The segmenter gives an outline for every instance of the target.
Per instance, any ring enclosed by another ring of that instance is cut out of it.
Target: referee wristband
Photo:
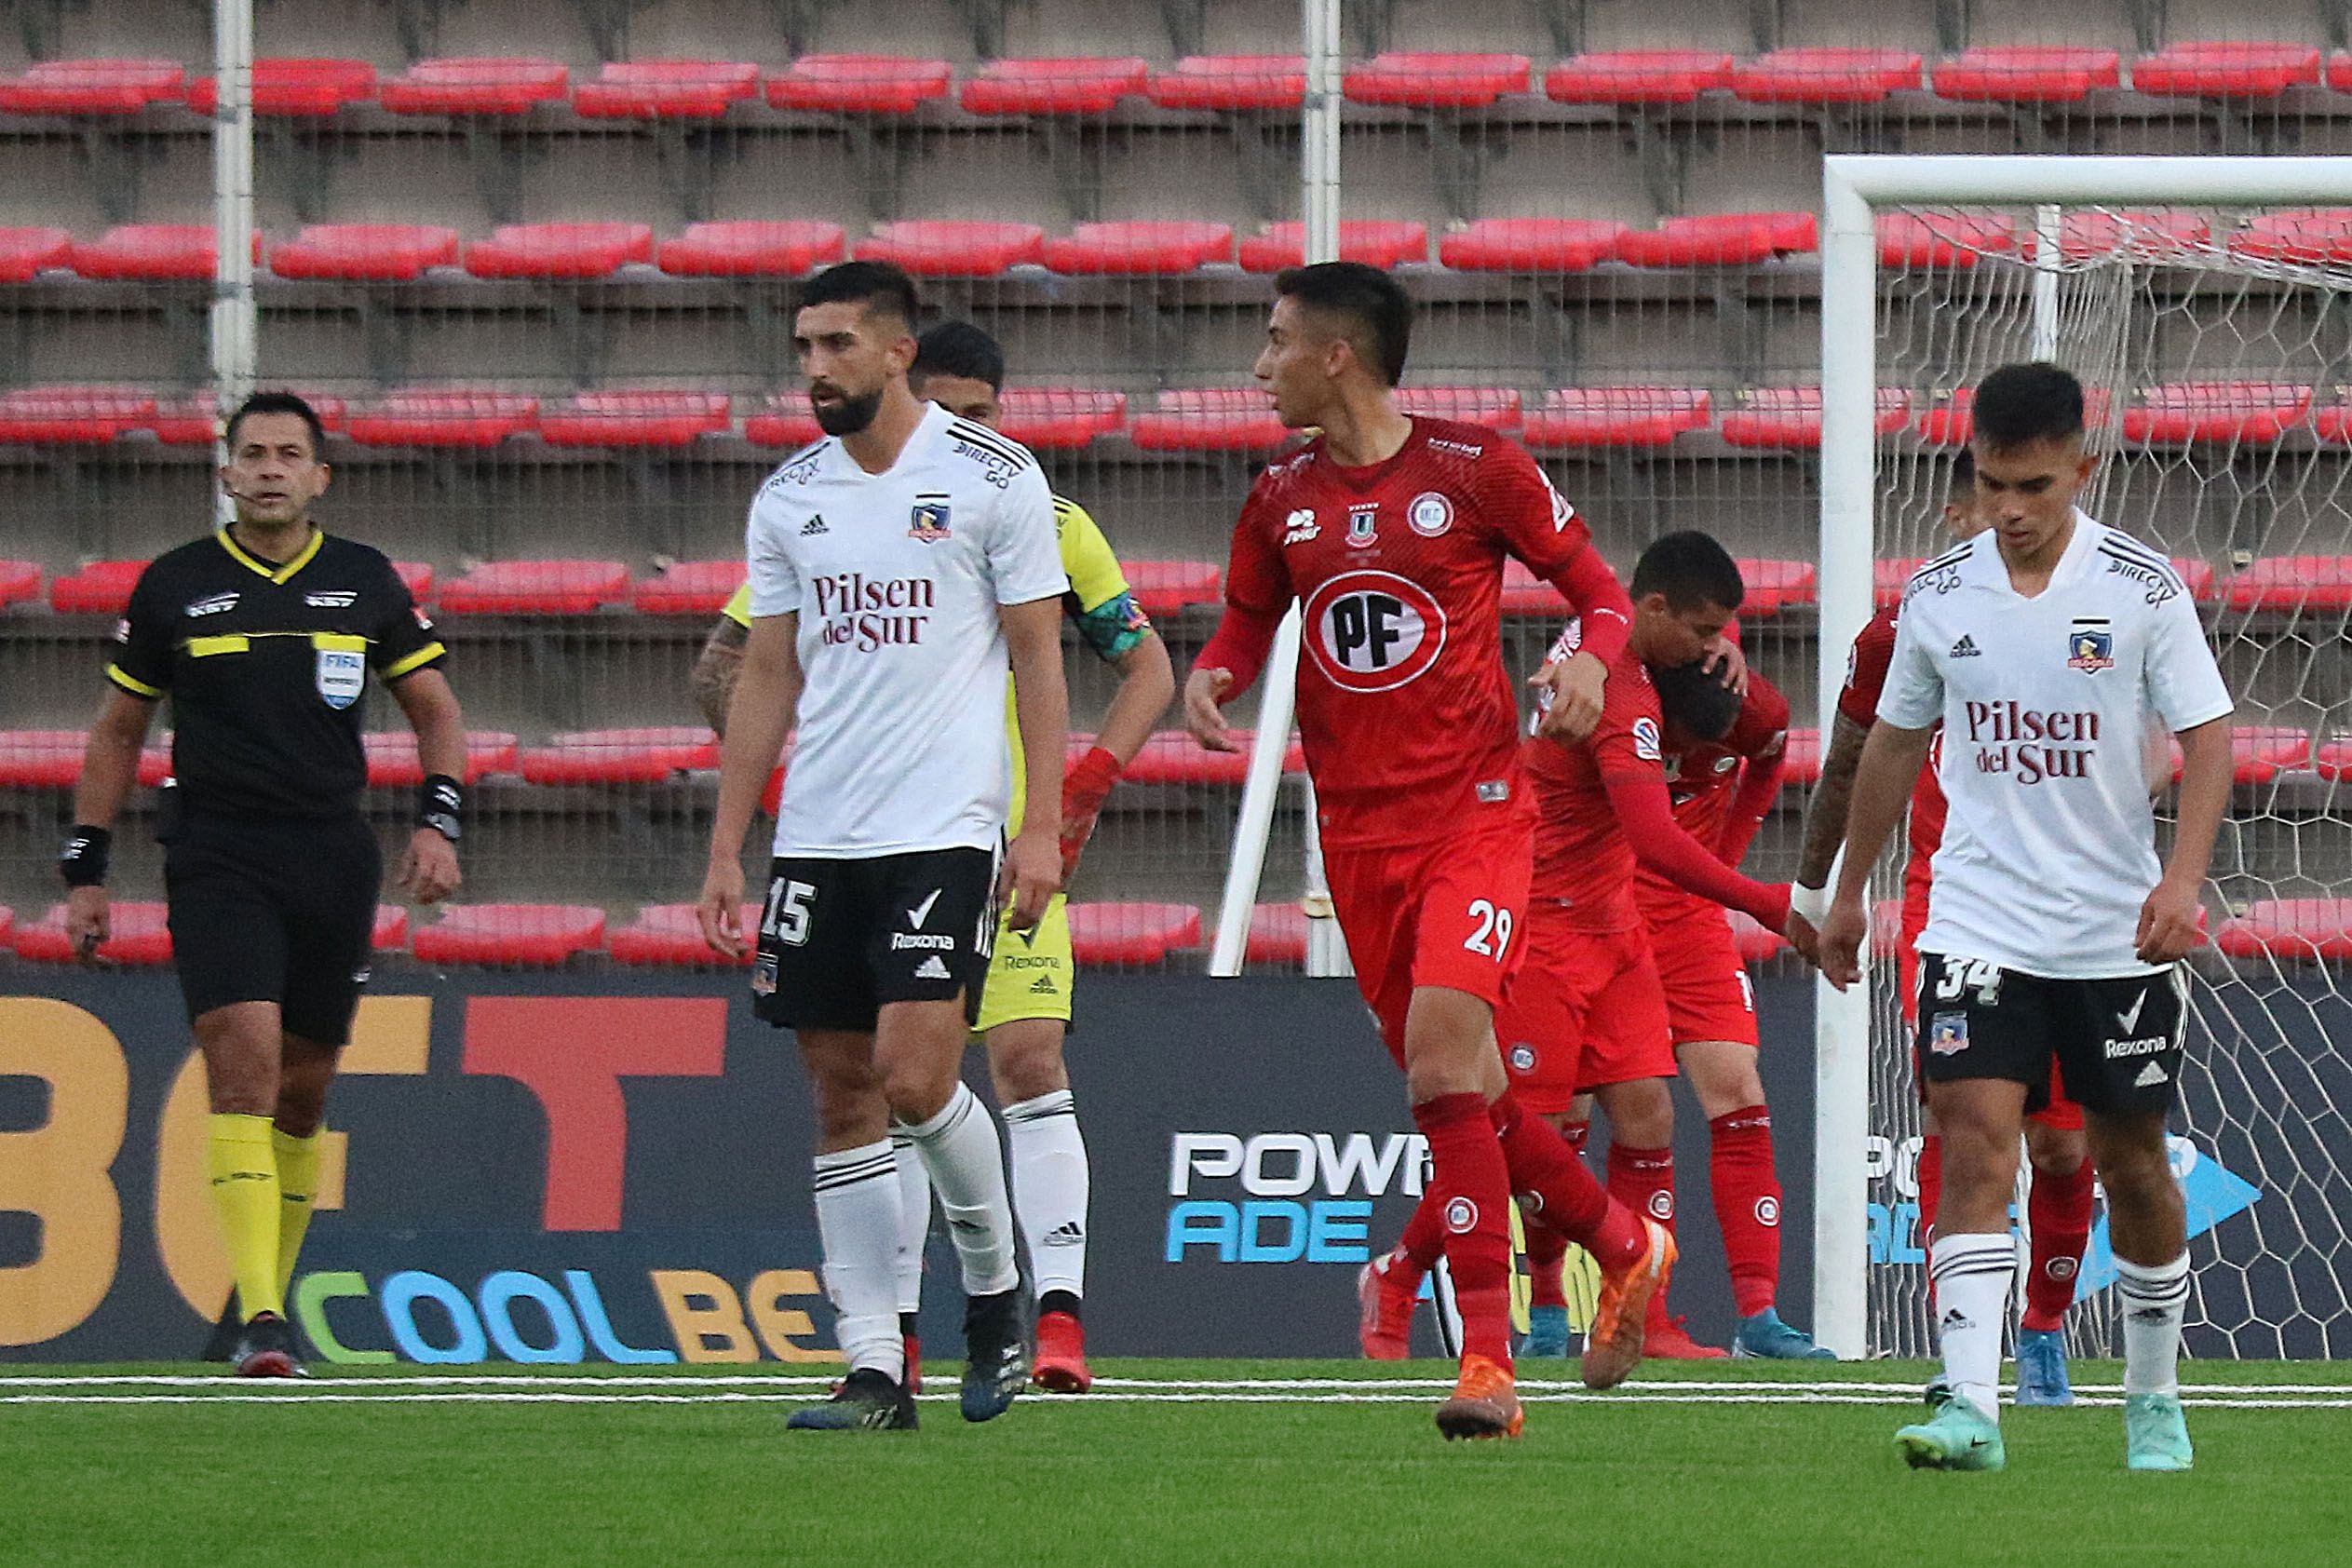
[[[465,802],[463,787],[455,777],[438,774],[426,777],[420,791],[417,820],[419,825],[439,832],[453,844],[461,840]]]
[[[78,823],[61,852],[59,862],[62,879],[70,887],[102,886],[108,873],[112,834],[109,829]]]

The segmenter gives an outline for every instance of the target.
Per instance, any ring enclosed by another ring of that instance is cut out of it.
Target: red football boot
[[[1086,1393],[1091,1386],[1092,1375],[1085,1358],[1083,1326],[1077,1318],[1069,1313],[1057,1311],[1041,1314],[1036,1322],[1036,1348],[1030,1380],[1035,1386],[1049,1392],[1074,1394]]]

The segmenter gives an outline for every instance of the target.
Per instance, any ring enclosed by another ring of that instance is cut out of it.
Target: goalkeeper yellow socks
[[[277,1256],[277,1282],[281,1301],[289,1291],[314,1208],[317,1191],[323,1128],[301,1139],[273,1129],[272,1142],[281,1201]]]
[[[284,1314],[278,1272],[281,1198],[271,1122],[268,1116],[237,1114],[212,1114],[208,1120],[207,1153],[212,1199],[221,1223],[243,1317],[249,1320],[262,1312]]]

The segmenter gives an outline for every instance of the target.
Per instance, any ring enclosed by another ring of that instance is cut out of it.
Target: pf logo
[[[1395,689],[1417,678],[1435,664],[1447,639],[1444,611],[1422,586],[1392,573],[1363,570],[1339,574],[1314,591],[1305,606],[1306,644],[1320,671],[1335,684],[1348,691],[1367,694]]]

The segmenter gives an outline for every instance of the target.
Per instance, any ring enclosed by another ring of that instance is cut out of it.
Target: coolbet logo
[[[1384,572],[1361,570],[1340,574],[1315,590],[1305,605],[1308,648],[1328,680],[1346,690],[1365,694],[1394,689],[1417,678],[1435,664],[1446,642],[1445,612],[1426,590],[1405,577]]]
[[[927,576],[872,580],[858,572],[814,576],[821,641],[825,645],[852,647],[860,652],[872,652],[884,646],[921,644],[929,612],[935,607],[935,584]]]
[[[2100,738],[2100,716],[2096,710],[2033,710],[2012,700],[1986,701],[1971,700],[1965,704],[1968,740],[1977,746],[1974,762],[1977,772],[2012,776],[2020,784],[2032,785],[2051,778],[2086,778]]]
[[[1244,1137],[1222,1132],[1178,1132],[1171,1137],[1169,1194],[1178,1199],[1168,1210],[1165,1262],[1363,1264],[1370,1259],[1369,1224],[1375,1198],[1394,1190],[1410,1196],[1420,1195],[1426,1140],[1416,1134],[1267,1132]],[[1228,1182],[1239,1190],[1237,1198],[1204,1196]]]

